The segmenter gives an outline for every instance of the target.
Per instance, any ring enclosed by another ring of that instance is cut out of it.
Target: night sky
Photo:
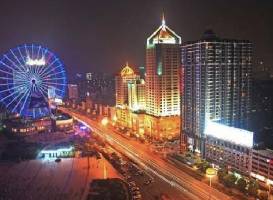
[[[206,29],[211,28],[220,36],[227,38],[244,39],[251,40],[254,44],[255,57],[263,61],[268,66],[273,67],[273,1],[267,0],[178,0],[153,0],[146,1],[138,0],[134,1],[108,0],[89,1],[81,0],[45,0],[41,1],[37,0],[0,0],[0,54],[20,44],[27,43],[38,43],[44,45],[59,55],[63,61],[70,76],[76,72],[97,71],[101,72],[114,73],[127,62],[134,67],[145,64],[145,47],[146,39],[161,23],[161,13],[165,12],[166,24],[182,37],[183,41],[198,40]]]

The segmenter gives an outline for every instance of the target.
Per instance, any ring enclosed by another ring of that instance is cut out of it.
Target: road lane
[[[62,111],[66,112],[80,120],[88,126],[91,126],[94,132],[98,133],[110,143],[118,147],[129,157],[144,167],[144,168],[149,170],[159,177],[178,189],[187,195],[192,199],[208,199],[209,197],[212,199],[219,199],[223,200],[232,198],[224,194],[213,188],[211,188],[206,184],[195,179],[181,170],[157,156],[153,155],[144,145],[129,140],[116,133],[115,132],[104,127],[83,115],[64,108],[61,108]]]

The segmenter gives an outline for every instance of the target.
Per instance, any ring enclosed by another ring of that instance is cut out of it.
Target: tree
[[[217,174],[220,182],[224,182],[223,181],[224,175],[225,177],[228,173],[228,172],[225,168],[222,168],[218,170]]]
[[[224,176],[223,181],[224,185],[228,187],[233,187],[234,186],[237,179],[235,175],[233,174],[228,174]]]
[[[199,167],[198,165],[199,170],[203,173],[206,173],[207,168],[211,167],[209,166],[211,165],[207,162],[206,161],[199,163]]]
[[[251,180],[248,185],[248,186],[247,190],[250,195],[257,196],[258,191],[259,187],[259,185],[256,180]]]
[[[245,192],[247,184],[245,179],[244,178],[240,178],[237,182],[237,185],[236,185],[238,189],[242,192]]]

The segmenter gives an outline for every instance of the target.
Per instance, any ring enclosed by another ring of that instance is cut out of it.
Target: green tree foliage
[[[258,191],[259,187],[259,183],[258,185],[257,181],[253,180],[251,180],[248,185],[248,189],[247,190],[250,195],[257,196]]]
[[[219,169],[217,173],[219,181],[222,182],[223,182],[224,175],[225,177],[228,173],[228,171],[224,168],[220,168],[222,169]]]
[[[242,192],[245,192],[247,184],[246,180],[244,178],[240,178],[237,182],[237,185],[236,185],[238,189]]]
[[[228,174],[223,177],[223,182],[225,186],[229,187],[233,187],[234,186],[237,179],[235,175],[233,174]]]
[[[210,167],[210,164],[207,162],[205,161],[198,164],[199,171],[200,170],[202,173],[206,173],[206,169]]]

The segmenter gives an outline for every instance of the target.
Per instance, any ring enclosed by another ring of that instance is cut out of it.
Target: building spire
[[[162,26],[165,26],[165,20],[164,11],[162,14]]]
[[[128,64],[128,61],[126,61],[126,66],[130,66]]]

